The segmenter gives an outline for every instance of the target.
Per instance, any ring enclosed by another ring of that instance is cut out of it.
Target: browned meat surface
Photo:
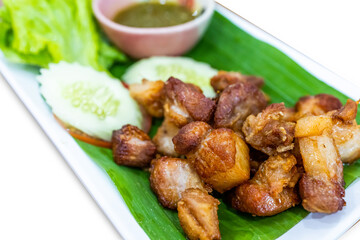
[[[164,155],[176,157],[180,156],[180,154],[176,153],[171,139],[178,133],[180,127],[197,120],[208,121],[212,120],[213,113],[215,108],[215,101],[209,99],[204,96],[199,88],[194,85],[185,83],[177,79],[171,77],[165,84],[164,90],[165,96],[164,113],[165,117],[164,121],[154,137],[153,140],[157,147],[158,152]]]
[[[345,123],[348,123],[352,124],[356,117],[357,113],[357,106],[359,102],[356,102],[350,99],[348,99],[346,105],[341,108],[337,111],[334,111],[332,115],[332,117],[333,117],[340,120]]]
[[[208,190],[210,191],[211,189],[205,186],[189,162],[184,159],[164,157],[156,159],[151,162],[150,177],[150,181],[151,187],[154,192],[157,196],[160,203],[165,207],[172,209],[176,209],[178,202],[182,196],[183,192],[187,189],[191,188],[195,188],[203,190],[203,191]]]
[[[286,210],[289,208],[294,206],[300,202],[297,192],[294,188],[300,176],[300,175],[296,166],[296,158],[292,155],[287,153],[279,155],[273,156],[261,164],[259,169],[253,178],[247,182],[240,185],[230,194],[230,200],[232,207],[241,211],[250,213],[257,216],[271,216]]]
[[[201,143],[204,137],[208,135],[208,134],[212,129],[210,125],[204,122],[198,122],[200,121],[196,122],[193,122],[188,124],[181,128],[177,135],[173,138],[173,142],[175,147],[175,150],[178,154],[185,155],[198,149],[198,147]]]
[[[304,137],[321,135],[326,130],[330,131],[333,139],[338,150],[342,161],[346,163],[351,163],[355,161],[360,158],[360,126],[356,122],[355,118],[357,113],[357,103],[351,100],[348,100],[347,104],[343,107],[341,109],[329,112],[325,115],[315,116],[309,116],[301,118],[297,121],[295,133],[295,137]]]
[[[163,155],[175,157],[181,156],[175,151],[173,141],[172,143],[172,138],[178,133],[179,129],[178,127],[167,119],[165,117],[165,119],[162,124],[158,129],[156,135],[154,136],[153,141],[157,147],[157,151]]]
[[[250,175],[249,153],[249,149],[240,136],[230,129],[223,128],[212,130],[208,124],[199,122],[194,122],[187,125],[180,130],[178,135],[175,136],[173,140],[175,146],[182,154],[186,154],[189,161],[192,162],[197,172],[203,181],[219,192],[222,193],[236,186],[249,179]]]
[[[198,189],[187,189],[183,194],[181,199],[178,203],[178,215],[180,223],[183,229],[187,236],[191,240],[220,240],[221,238],[219,227],[219,222],[217,212],[220,202],[205,191]]]
[[[240,74],[242,73],[237,72],[233,72],[219,71],[218,74],[211,78],[211,84],[215,91],[216,92],[222,92],[224,89],[230,85],[238,83],[250,83],[254,85],[258,88],[260,88],[264,85],[264,81],[263,78],[255,76],[249,76]]]
[[[222,127],[231,129],[238,133],[242,134],[242,127],[245,120],[249,115],[253,114],[255,115],[262,111],[267,105],[267,101],[265,95],[255,85],[248,83],[236,83],[228,87],[221,93],[215,113],[214,121],[215,125],[215,128],[220,128]]]
[[[342,209],[346,204],[343,198],[345,195],[345,191],[343,185],[335,182],[331,182],[323,181],[305,174],[302,178],[299,183],[299,189],[302,200],[303,198],[302,205],[306,210],[311,212],[332,213],[336,212]]]
[[[259,185],[246,183],[235,189],[235,196],[232,200],[232,207],[238,210],[243,212],[247,212],[255,216],[272,216],[284,211],[290,208],[295,206],[300,203],[300,199],[298,195],[294,190],[290,188],[286,188],[280,193],[275,197],[271,195],[266,187]]]
[[[305,127],[307,121],[310,129],[315,129],[310,131],[304,127],[296,129],[296,135],[305,137],[299,137],[299,146],[305,173],[299,184],[299,188],[303,207],[307,210],[311,212],[332,213],[342,209],[345,204],[343,199],[345,191],[343,186],[344,182],[343,177],[343,167],[338,150],[331,135],[331,127],[321,128],[322,132],[316,129],[316,125],[321,126],[321,122],[324,116],[312,116],[310,117],[302,118],[303,124]],[[306,131],[306,134],[301,133],[302,130]],[[322,126],[326,126],[328,124],[323,124]]]
[[[332,116],[333,119],[332,136],[334,139],[336,147],[337,147],[342,161],[346,163],[351,163],[359,159],[360,159],[360,126],[356,124],[357,106],[358,102],[352,100],[348,100],[345,106],[339,110],[328,114]]]
[[[135,99],[140,105],[144,107],[149,114],[154,117],[162,117],[164,113],[163,111],[163,107],[165,99],[164,94],[164,87],[165,83],[162,81],[150,81],[143,79],[141,84],[131,84],[129,87],[131,97]]]
[[[284,118],[283,118],[284,120],[292,122],[296,122],[297,119],[296,118],[295,108],[291,107],[293,108],[285,108],[284,113]]]
[[[212,118],[215,108],[215,101],[205,97],[199,88],[191,84],[184,83],[178,79],[171,77],[165,84],[165,94],[166,98],[165,102],[164,109],[165,118],[174,123],[176,126],[181,127],[192,121],[200,121],[209,122]]]
[[[327,94],[317,94],[319,95],[311,96],[306,96],[299,99],[295,106],[296,115],[296,119],[299,119],[305,116],[313,115],[316,116],[325,114],[330,111],[339,109],[343,106],[342,105],[339,99],[331,95]]]
[[[360,126],[356,122],[357,108],[358,102],[349,99],[344,107],[339,110],[332,113],[333,114],[329,113],[333,118],[332,137],[334,138],[336,147],[337,147],[342,161],[346,163],[351,163],[359,159],[360,159]]]
[[[113,157],[115,162],[120,165],[124,165],[134,167],[145,167],[149,166],[151,160],[155,157],[156,151],[156,147],[148,135],[141,130],[135,126],[129,125],[125,125],[119,130],[114,131],[112,137],[112,141]]]
[[[270,105],[260,113],[257,116],[251,115],[247,118],[244,124],[242,129],[245,136],[246,142],[250,144],[254,148],[263,152],[269,155],[273,155],[293,149],[294,145],[293,143],[295,128],[295,123],[288,121],[284,118],[285,114],[287,111],[283,103],[278,103]]]

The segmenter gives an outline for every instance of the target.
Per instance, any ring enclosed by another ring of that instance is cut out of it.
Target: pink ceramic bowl
[[[183,24],[169,27],[153,28],[142,28],[130,27],[115,23],[111,19],[123,8],[137,2],[141,2],[141,0],[94,0],[92,5],[93,11],[101,26],[107,35],[114,44],[127,54],[135,58],[143,58],[158,55],[181,55],[191,49],[199,40],[205,31],[209,23],[214,10],[215,4],[214,0],[175,0],[182,4],[190,4],[193,8],[200,9],[204,9],[203,13],[193,20]]]

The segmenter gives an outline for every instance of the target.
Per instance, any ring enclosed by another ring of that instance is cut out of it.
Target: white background
[[[103,239],[119,239],[120,237],[84,188],[34,120],[3,79],[0,79],[0,230],[0,239]],[[220,0],[219,2],[261,28],[348,80],[360,85],[358,74],[360,50],[360,20],[359,7],[356,0],[351,1],[297,0],[292,1],[278,0],[269,1],[251,0]],[[360,234],[360,222],[341,238],[344,239],[357,239]]]

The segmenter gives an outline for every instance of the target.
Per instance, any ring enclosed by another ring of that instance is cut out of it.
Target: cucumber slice
[[[90,67],[87,67],[74,63],[61,62],[57,64],[50,64],[48,69],[41,69],[41,75],[37,77],[41,85],[40,91],[43,96],[55,115],[65,123],[74,127],[91,136],[99,138],[107,141],[111,141],[112,131],[119,129],[126,124],[130,124],[141,127],[142,121],[142,115],[138,105],[130,96],[129,91],[123,86],[119,80],[111,78],[104,72],[99,72]]]
[[[196,61],[190,58],[184,57],[152,57],[150,58],[141,60],[132,65],[125,73],[123,76],[124,81],[129,84],[137,83],[141,83],[142,79],[145,78],[151,81],[161,80],[165,81],[171,76],[179,79],[185,82],[194,84],[200,87],[203,91],[204,95],[211,98],[217,96],[210,84],[210,78],[217,74],[217,70],[212,68],[208,64]]]

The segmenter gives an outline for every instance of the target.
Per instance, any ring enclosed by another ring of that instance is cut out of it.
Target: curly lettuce
[[[50,63],[56,63],[60,61],[77,62],[84,65],[88,65],[100,70],[105,70],[115,63],[125,61],[125,55],[112,47],[100,33],[92,14],[91,5],[91,0],[3,0],[4,6],[0,8],[0,48],[8,60],[19,63],[24,63],[46,67]]]

